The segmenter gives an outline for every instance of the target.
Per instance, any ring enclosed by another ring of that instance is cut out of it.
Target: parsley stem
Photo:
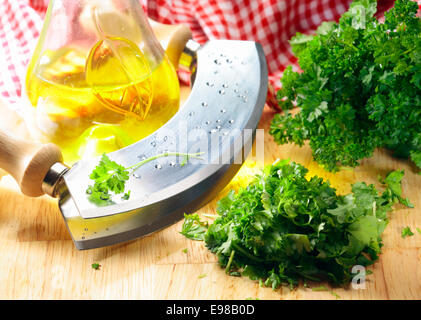
[[[235,251],[236,250],[232,250],[230,256],[230,257],[227,264],[225,271],[228,274],[229,273],[232,262],[234,257]]]
[[[202,159],[204,159],[199,156],[205,153],[203,152],[191,154],[185,153],[171,152],[167,152],[165,153],[159,154],[151,157],[140,162],[132,166],[125,168],[128,170],[136,171],[137,169],[147,163],[157,159],[159,158],[173,156],[183,156],[189,158]]]
[[[219,217],[219,215],[213,214],[202,214],[203,217],[212,218],[210,219],[215,219]]]
[[[253,261],[260,263],[264,263],[265,261],[249,253],[239,245],[232,243],[232,246],[243,255]]]
[[[325,286],[320,286],[318,287],[314,287],[313,286],[312,291],[316,292],[323,291],[328,291],[329,289]]]
[[[318,287],[312,288],[312,291],[317,292],[322,291],[326,291],[337,298],[337,299],[341,299],[341,298],[338,294],[324,286],[322,286]]]

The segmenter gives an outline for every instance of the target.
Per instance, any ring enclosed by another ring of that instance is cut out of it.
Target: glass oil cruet
[[[51,0],[49,5],[41,35],[27,71],[25,93],[28,102],[25,119],[28,126],[35,139],[41,142],[53,142],[61,148],[66,163],[71,164],[82,158],[95,156],[117,150],[137,141],[150,134],[167,122],[178,111],[180,90],[176,71],[153,33],[141,6],[137,0]]]

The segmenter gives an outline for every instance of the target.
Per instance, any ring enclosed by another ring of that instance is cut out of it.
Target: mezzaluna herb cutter
[[[150,157],[163,152],[204,152],[204,161],[199,160],[182,165],[174,165],[176,158],[167,157],[169,162],[158,166],[153,162],[140,167],[127,183],[126,188],[132,192],[129,200],[117,199],[109,206],[98,206],[88,200],[86,189],[92,182],[88,176],[99,163],[99,158],[83,159],[70,168],[62,164],[62,156],[58,147],[52,144],[42,145],[20,140],[4,132],[0,132],[0,166],[12,175],[19,184],[22,192],[26,195],[34,197],[46,194],[58,198],[59,207],[77,249],[88,249],[107,246],[144,236],[174,223],[182,218],[185,212],[193,212],[210,200],[228,183],[239,169],[249,150],[244,146],[250,146],[265,104],[268,87],[267,65],[263,51],[259,44],[251,41],[211,40],[202,46],[190,39],[181,50],[180,64],[191,71],[192,91],[185,104],[173,118],[156,132],[132,145],[107,155],[110,159],[127,167],[139,162],[142,157]],[[253,134],[243,134],[246,129]]]

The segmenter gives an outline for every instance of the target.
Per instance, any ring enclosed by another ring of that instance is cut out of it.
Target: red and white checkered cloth
[[[287,41],[297,32],[306,33],[313,31],[322,21],[331,20],[337,20],[347,9],[352,0],[140,0],[147,15],[151,18],[160,22],[170,24],[187,24],[192,30],[194,39],[203,44],[209,39],[229,39],[258,41],[263,47],[268,62],[270,82],[275,88],[279,88],[279,80],[285,67],[296,62]],[[20,99],[26,66],[30,58],[40,32],[48,2],[48,0],[0,0],[0,98],[4,98],[12,108]],[[393,5],[394,0],[378,0],[380,13]],[[421,7],[421,0],[417,2]]]

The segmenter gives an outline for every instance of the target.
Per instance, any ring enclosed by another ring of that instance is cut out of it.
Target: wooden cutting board
[[[215,256],[206,249],[203,243],[189,240],[179,234],[182,222],[147,237],[127,243],[88,251],[77,251],[71,240],[55,200],[47,197],[33,199],[22,196],[10,176],[4,176],[0,182],[0,299],[241,299],[253,298],[266,299],[339,299],[331,291],[313,291],[302,286],[294,290],[284,287],[275,291],[270,288],[259,287],[258,283],[245,278],[227,276],[217,263]],[[392,158],[385,150],[378,150],[372,158],[363,161],[361,166],[353,170],[344,170],[334,175],[326,172],[314,163],[308,145],[302,148],[292,145],[276,146],[268,132],[273,113],[266,107],[258,128],[265,130],[265,163],[269,164],[278,158],[288,158],[304,165],[310,169],[310,173],[329,179],[340,193],[350,192],[350,183],[361,181],[378,185],[377,177],[395,169],[404,169],[406,173],[403,184],[404,195],[409,197],[415,208],[411,210],[398,205],[383,236],[384,245],[380,259],[371,269],[374,273],[367,276],[366,289],[330,289],[342,299],[421,299],[421,234],[417,233],[416,228],[421,228],[421,177],[412,163]],[[248,160],[232,183],[233,188],[246,180],[247,175],[258,173],[260,165]],[[201,213],[215,213],[216,199],[197,212]],[[409,225],[416,235],[402,239],[401,230]],[[96,262],[102,266],[95,271],[90,265]],[[225,189],[218,198],[225,194]]]

